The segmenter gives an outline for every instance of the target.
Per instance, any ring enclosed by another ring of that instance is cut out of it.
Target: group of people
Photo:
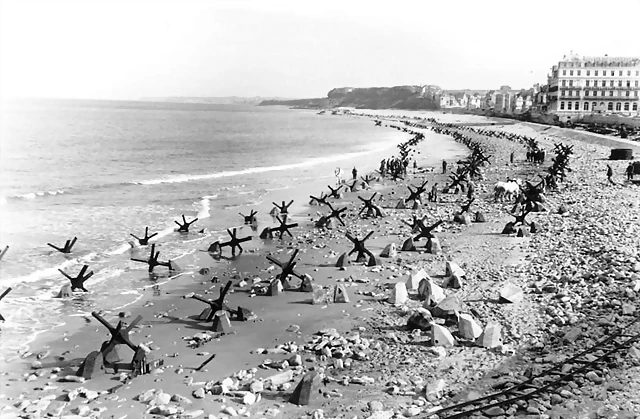
[[[633,181],[635,172],[635,163],[631,161],[625,170],[626,177],[629,182]],[[607,166],[607,179],[610,183],[614,185],[616,184],[614,180],[613,179],[613,175],[614,173],[612,168],[608,163]]]

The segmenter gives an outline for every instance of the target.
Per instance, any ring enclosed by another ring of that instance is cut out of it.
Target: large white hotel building
[[[572,54],[563,58],[558,64],[552,67],[548,80],[547,112],[566,118],[577,117],[593,113],[604,114],[617,114],[629,116],[640,116],[640,57],[582,57]]]

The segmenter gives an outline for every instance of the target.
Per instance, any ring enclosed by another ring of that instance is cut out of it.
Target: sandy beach
[[[552,127],[464,115],[352,110],[360,117],[383,120],[380,130],[405,129],[426,135],[414,148],[417,171],[410,166],[404,180],[393,181],[374,172],[368,186],[329,200],[335,209],[346,208],[344,220],[330,229],[314,227],[317,220],[331,211],[326,206],[308,205],[289,215],[288,221],[300,224],[282,239],[262,240],[248,226],[238,230],[238,237],[255,236],[239,257],[232,258],[228,247],[216,259],[204,250],[178,262],[184,271],[174,280],[150,288],[137,305],[102,314],[113,327],[121,320],[125,325],[142,316],[129,335],[132,343],[150,348],[149,356],[165,363],[150,373],[131,378],[125,368],[115,373],[111,367],[91,380],[68,382],[64,377],[75,376],[84,358],[110,338],[109,331],[93,317],[78,317],[54,332],[58,341],[45,347],[36,347],[1,366],[0,417],[189,418],[355,418],[432,417],[440,407],[492,393],[500,385],[576,352],[606,335],[612,328],[637,317],[640,276],[638,212],[640,189],[623,180],[627,161],[608,161],[610,147],[619,145],[605,137]],[[594,378],[577,377],[556,397],[542,396],[494,415],[474,416],[547,418],[640,417],[640,347],[637,343]],[[434,324],[451,330],[456,341],[454,346],[432,345],[432,326],[410,330],[406,323],[423,305],[416,290],[409,290],[409,299],[395,305],[390,302],[396,282],[406,284],[420,269],[457,301],[457,313],[472,316],[481,328],[493,323],[501,328],[501,343],[490,349],[460,337],[456,325],[435,315]],[[431,143],[446,136],[432,132],[433,124],[421,118],[435,118],[441,123],[460,125],[453,129],[472,136],[493,156],[475,185],[475,199],[468,213],[482,212],[487,222],[454,223],[454,214],[468,201],[466,193],[442,193],[456,162],[470,153],[464,150],[443,175],[440,165],[425,164]],[[541,231],[524,238],[502,233],[514,202],[494,202],[494,184],[514,177],[535,182],[552,162],[554,142],[573,146],[568,177],[546,196],[545,211],[529,214]],[[287,289],[274,296],[259,295],[254,285],[272,281],[281,270],[266,258],[267,254],[284,263],[299,250],[295,271],[312,276],[316,293]],[[212,330],[212,323],[197,319],[206,305],[190,296],[216,299],[228,281],[233,281],[224,303],[232,309],[248,308],[255,316],[246,321],[233,319],[223,335]],[[548,150],[545,164],[539,165],[526,161],[526,145],[513,139],[468,133],[464,125],[532,137]],[[412,236],[411,217],[424,217],[426,226],[443,221],[434,231],[442,251],[427,253],[425,239],[416,241],[417,251],[400,251],[404,241]],[[354,254],[345,268],[336,267],[337,258],[354,248],[346,233],[361,240],[372,232],[364,246],[376,257],[375,267],[356,262]],[[397,209],[398,202],[425,181],[427,192],[437,182],[439,190],[438,202],[428,202],[425,193],[418,209]],[[312,387],[312,403],[300,407],[289,400],[300,380],[312,370],[321,378]],[[447,288],[446,262],[455,262],[465,272],[460,288]],[[362,199],[374,195],[385,217],[361,217]],[[498,293],[508,284],[523,293],[516,303],[500,303]],[[337,285],[347,291],[348,302],[331,302]],[[134,352],[124,344],[118,347],[123,362],[130,362]],[[316,183],[307,191],[315,197],[330,191]],[[399,250],[392,258],[379,256],[390,243]],[[615,186],[606,182],[607,163],[613,167]],[[325,301],[313,304],[314,296],[326,293]],[[214,353],[216,357],[200,370],[195,370]],[[421,128],[404,125],[404,120],[425,126]]]

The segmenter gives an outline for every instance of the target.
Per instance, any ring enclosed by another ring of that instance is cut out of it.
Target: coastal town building
[[[582,57],[572,53],[566,56],[551,68],[551,72],[548,76],[548,91],[546,95],[546,112],[558,115],[561,120],[575,119],[590,114],[597,114],[629,116],[640,116],[640,57]]]

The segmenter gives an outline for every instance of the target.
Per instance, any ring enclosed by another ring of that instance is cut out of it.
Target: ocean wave
[[[64,190],[58,189],[59,190],[42,191],[32,192],[24,194],[13,195],[7,196],[0,196],[0,203],[5,203],[12,200],[31,200],[35,199],[39,197],[45,197],[58,195],[66,193]]]
[[[386,144],[386,143],[369,150],[343,154],[338,154],[324,157],[312,158],[302,162],[275,166],[254,167],[241,170],[217,172],[204,174],[187,174],[163,178],[137,181],[131,182],[132,184],[143,185],[155,185],[167,183],[179,183],[228,177],[276,171],[280,171],[313,166],[319,164],[351,159],[357,157],[367,155],[373,153],[382,151],[395,145],[394,143]]]
[[[68,268],[74,265],[85,264],[92,261],[99,254],[95,252],[90,253],[77,258],[67,260],[55,266],[38,270],[30,273],[26,275],[13,278],[10,278],[3,280],[3,285],[9,286],[21,283],[29,283],[38,281],[50,277],[57,277],[62,275],[58,271],[58,269],[63,269]]]

